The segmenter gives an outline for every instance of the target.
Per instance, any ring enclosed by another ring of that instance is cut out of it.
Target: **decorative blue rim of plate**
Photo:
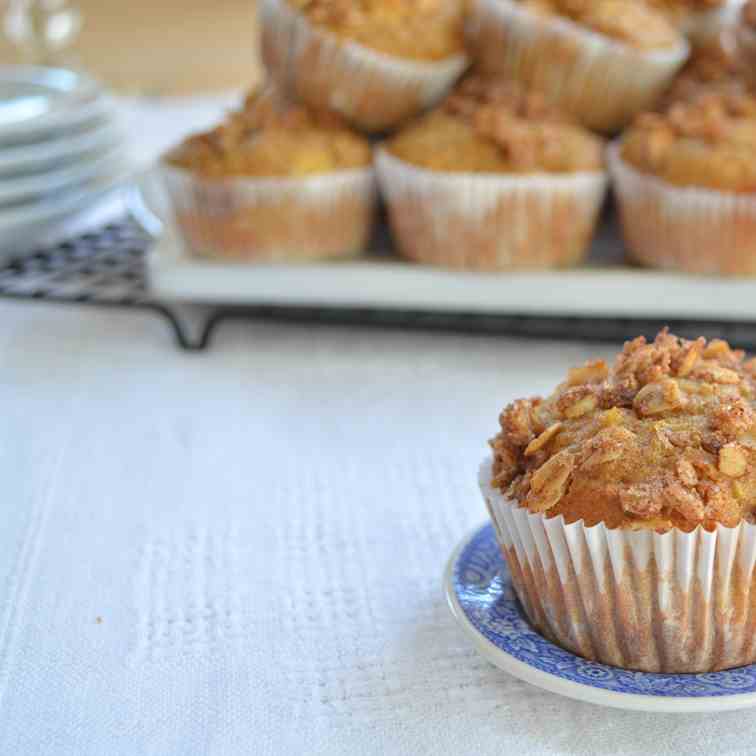
[[[610,706],[659,711],[705,711],[731,709],[756,705],[756,664],[720,672],[700,674],[661,674],[626,670],[586,660],[553,644],[532,629],[514,593],[508,568],[502,556],[491,523],[476,530],[457,550],[450,560],[446,577],[446,591],[452,612],[467,630],[477,634],[476,643],[480,651],[493,663],[530,682],[558,693]]]

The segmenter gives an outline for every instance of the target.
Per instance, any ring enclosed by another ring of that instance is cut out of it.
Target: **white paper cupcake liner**
[[[508,175],[436,172],[410,165],[381,148],[377,151],[376,166],[380,189],[388,206],[391,229],[401,255],[418,262],[469,270],[499,270],[525,268],[565,267],[579,263],[586,254],[606,191],[607,177],[602,173]]]
[[[719,7],[705,12],[689,14],[684,20],[680,29],[686,34],[694,47],[704,47],[712,43],[724,32],[732,28],[737,24],[739,15],[746,0],[727,0]]]
[[[188,251],[195,256],[255,262],[308,260],[329,257],[347,257],[361,253],[370,235],[377,196],[372,168],[299,178],[237,178],[209,180],[163,162],[160,166],[160,175],[171,204],[171,213]]]
[[[588,127],[603,132],[614,132],[625,126],[636,114],[653,106],[688,57],[689,46],[682,38],[679,46],[669,50],[645,52],[615,41],[556,15],[541,16],[511,0],[473,0],[468,33],[478,66],[484,71],[503,74],[541,92],[551,101],[572,114]]]
[[[469,64],[463,53],[438,62],[417,62],[379,53],[357,43],[340,38],[326,29],[319,28],[284,0],[263,0],[261,7],[262,45],[264,63],[277,83],[312,107],[327,107],[341,114],[356,126],[370,132],[385,131],[437,103],[451,88]]]
[[[756,84],[756,30],[744,24],[740,24],[734,30],[730,38],[734,44],[734,52],[737,61],[740,74],[752,87]]]
[[[739,275],[756,275],[756,193],[746,194],[698,188],[676,186],[656,177],[640,173],[620,157],[620,145],[616,143],[608,148],[609,164],[620,215],[625,246],[633,259],[647,266],[706,274]]]
[[[756,658],[756,588],[751,592],[753,570],[756,563],[756,527],[745,522],[734,528],[717,527],[712,533],[700,528],[688,534],[675,529],[663,534],[645,530],[608,529],[603,523],[588,528],[581,522],[566,524],[562,516],[548,518],[543,514],[534,514],[507,499],[491,485],[492,465],[490,458],[480,468],[480,484],[499,542],[510,569],[515,590],[532,625],[546,637],[580,656],[618,667],[654,672],[680,673],[714,671],[753,663]]]

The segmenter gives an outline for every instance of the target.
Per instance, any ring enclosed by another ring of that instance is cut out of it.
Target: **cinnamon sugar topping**
[[[304,13],[316,25],[326,27],[335,34],[383,53],[409,59],[438,60],[461,53],[463,49],[464,0],[286,0],[293,6]]]
[[[562,112],[547,104],[544,98],[536,92],[526,92],[513,82],[493,76],[472,75],[462,81],[439,109],[425,116],[396,136],[389,144],[393,153],[411,163],[434,169],[491,172],[595,172],[603,169],[603,141],[572,121]]]
[[[603,371],[597,361],[570,371],[568,379],[547,399],[520,400],[508,406],[500,416],[501,431],[491,442],[494,453],[494,485],[532,511],[564,516],[568,522],[583,519],[589,525],[604,521],[609,527],[648,527],[662,531],[675,526],[688,531],[701,524],[710,529],[717,521],[731,527],[756,512],[756,415],[754,404],[756,383],[742,352],[731,349],[725,341],[683,340],[663,331],[649,344],[643,337],[627,343],[610,370]]]
[[[678,185],[692,185],[741,192],[756,190],[756,162],[752,160],[756,145],[756,97],[749,94],[705,93],[690,102],[678,102],[663,113],[646,113],[638,117],[635,123],[622,139],[622,157],[641,171],[652,174]]]
[[[240,109],[229,114],[224,122],[211,131],[191,137],[167,155],[169,162],[211,178],[238,176],[301,176],[364,167],[372,161],[368,141],[348,129],[340,118],[331,112],[317,110],[288,102],[270,88],[249,93]]]
[[[646,3],[635,0],[521,0],[522,4],[534,11],[543,14],[558,14],[590,29],[613,39],[644,50],[662,49],[681,45],[681,37],[661,12]]]

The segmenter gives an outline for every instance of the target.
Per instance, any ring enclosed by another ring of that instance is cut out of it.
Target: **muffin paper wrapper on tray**
[[[367,131],[376,132],[387,130],[439,101],[450,89],[468,65],[467,57],[462,53],[437,62],[423,62],[408,60],[373,51],[357,43],[342,39],[327,29],[320,28],[284,0],[263,0],[261,8],[262,42],[263,59],[274,80],[286,90],[313,107],[327,107],[341,114],[355,125]]]
[[[738,61],[741,76],[747,79],[747,83],[753,87],[756,83],[756,30],[746,25],[738,25],[735,29],[732,37],[735,47],[735,52]]]
[[[382,192],[388,206],[390,223],[397,247],[404,257],[420,262],[455,268],[477,270],[499,270],[517,268],[565,267],[579,263],[584,257],[593,234],[607,186],[607,177],[602,173],[508,175],[440,172],[417,167],[400,160],[384,149],[378,149],[376,167]]]
[[[369,168],[298,178],[250,178],[206,179],[163,162],[160,166],[160,176],[170,204],[169,214],[183,238],[188,252],[194,256],[253,262],[290,261],[353,256],[363,251],[371,233],[377,198],[373,169]]]
[[[542,92],[547,98],[575,116],[586,126],[604,132],[613,132],[622,128],[638,113],[651,107],[667,87],[688,56],[689,47],[683,39],[678,47],[661,51],[640,51],[554,15],[542,16],[520,6],[513,0],[473,0],[468,32],[481,69],[488,72],[502,73]]]
[[[621,158],[619,143],[614,143],[608,149],[609,163],[618,204],[625,244],[632,258],[645,265],[705,274],[756,275],[756,194],[746,194],[675,185],[653,176],[641,173]]]
[[[491,486],[492,464],[489,458],[480,468],[480,486],[502,550],[510,569],[516,593],[531,623],[543,636],[583,657],[627,669],[674,673],[714,671],[749,664],[756,660],[756,589],[751,593],[752,575],[756,558],[756,526],[744,523],[732,529],[719,526],[712,533],[700,528],[688,534],[675,529],[663,534],[645,530],[608,529],[603,523],[588,528],[581,522],[566,524],[562,516],[549,518],[516,505]]]
[[[694,46],[705,46],[714,42],[718,36],[738,23],[739,14],[746,0],[726,0],[721,6],[710,10],[692,14],[682,23],[682,30],[688,37]]]

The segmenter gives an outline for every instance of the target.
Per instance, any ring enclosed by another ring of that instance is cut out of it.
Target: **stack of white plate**
[[[125,169],[124,140],[116,123],[113,102],[95,81],[84,75],[69,70],[21,66],[0,66],[0,259],[32,249],[72,219],[91,207],[121,183]]]

